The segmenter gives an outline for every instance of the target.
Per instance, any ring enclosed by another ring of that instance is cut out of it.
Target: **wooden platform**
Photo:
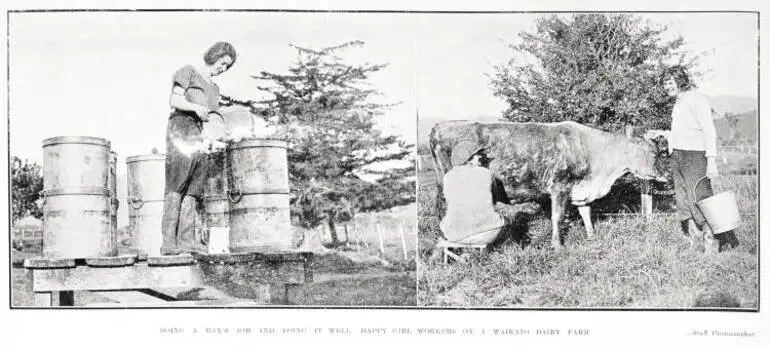
[[[25,260],[25,266],[31,277],[32,290],[35,296],[35,306],[41,307],[60,306],[75,306],[74,291],[134,291],[156,298],[156,303],[140,305],[145,306],[218,306],[280,304],[289,304],[289,291],[299,285],[312,282],[312,252],[286,252],[282,253],[268,253],[164,256],[141,259],[135,256],[120,256],[113,258],[75,259],[57,259],[33,258]],[[223,277],[236,282],[247,282],[255,287],[252,300],[203,301],[186,300],[163,293],[163,288],[194,288],[220,284]]]

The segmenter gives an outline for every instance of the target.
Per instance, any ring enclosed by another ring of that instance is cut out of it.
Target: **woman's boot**
[[[178,229],[182,198],[180,193],[174,192],[170,192],[165,195],[164,198],[162,222],[162,243],[160,251],[161,255],[178,255],[180,252],[177,241],[177,230]]]
[[[200,235],[203,231],[202,212],[199,202],[196,197],[190,196],[184,196],[182,200],[179,221],[178,243],[180,248],[183,253],[205,253],[206,250],[201,241]]]

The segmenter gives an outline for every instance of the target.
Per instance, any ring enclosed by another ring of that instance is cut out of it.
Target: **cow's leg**
[[[590,205],[582,205],[577,207],[585,228],[588,239],[593,239],[595,235],[594,229],[592,225],[590,210]]]
[[[561,250],[560,230],[560,226],[561,220],[564,214],[568,200],[569,193],[559,192],[555,192],[551,194],[551,203],[552,239],[552,247],[557,251]]]

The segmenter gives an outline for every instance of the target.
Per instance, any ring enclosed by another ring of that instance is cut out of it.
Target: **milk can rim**
[[[41,191],[44,196],[71,195],[89,195],[110,196],[111,194],[110,190],[106,188],[92,187],[70,187],[66,188],[54,188]]]
[[[126,158],[126,163],[128,163],[140,161],[147,161],[158,160],[162,159],[165,160],[166,155],[164,154],[149,154],[147,155],[138,155],[130,156]]]
[[[288,141],[276,138],[260,138],[258,139],[247,139],[229,146],[229,149],[237,149],[257,147],[276,147],[286,149],[288,146]]]
[[[88,136],[59,136],[55,137],[51,137],[43,140],[43,147],[59,144],[83,144],[96,145],[110,147],[111,144],[110,141],[104,138]]]

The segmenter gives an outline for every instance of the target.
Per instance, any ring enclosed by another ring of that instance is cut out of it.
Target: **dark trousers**
[[[706,220],[703,214],[696,204],[696,202],[702,199],[713,195],[713,191],[710,179],[705,179],[698,184],[699,180],[705,176],[707,172],[707,162],[704,151],[694,151],[674,149],[671,156],[671,163],[675,192],[675,196],[679,217],[682,222],[683,231],[687,234],[687,228],[685,225],[688,219],[693,219],[698,228],[703,230]],[[714,236],[720,242],[720,248],[733,247],[738,245],[737,239],[733,231],[728,231]]]

